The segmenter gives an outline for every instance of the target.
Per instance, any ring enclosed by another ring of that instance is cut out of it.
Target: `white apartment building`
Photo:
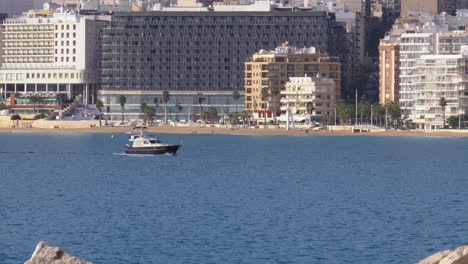
[[[9,97],[12,93],[22,96],[27,96],[33,94],[39,94],[43,96],[52,97],[59,93],[64,93],[71,99],[80,94],[84,99],[85,103],[94,101],[97,84],[99,80],[96,55],[97,28],[104,22],[97,21],[92,17],[85,17],[69,13],[55,13],[51,11],[44,10],[42,11],[32,11],[20,17],[6,19],[3,25],[3,32],[0,63],[0,87],[5,98]]]
[[[450,55],[424,55],[417,59],[414,68],[414,89],[415,87],[413,122],[417,124],[421,129],[436,129],[443,128],[444,120],[444,110],[438,103],[443,96],[447,101],[447,105],[445,108],[445,120],[452,116],[464,115],[468,106],[467,101],[468,89],[467,91],[468,73],[468,56],[466,54]]]
[[[416,69],[417,61],[425,56],[459,55],[463,45],[468,45],[468,30],[464,29],[468,26],[468,16],[461,13],[457,18],[445,14],[435,15],[429,15],[421,12],[409,17],[400,19],[395,24],[391,31],[381,40],[379,48],[380,52],[380,83],[379,87],[380,95],[380,103],[395,102],[399,102],[404,119],[418,120],[419,128],[434,128],[433,120],[429,118],[421,118],[421,111],[420,90],[421,80],[416,74]],[[423,120],[429,121],[428,126],[422,125]],[[420,60],[418,67],[422,67]],[[421,73],[421,68],[417,69]],[[417,105],[420,109],[415,109]]]
[[[290,77],[290,79],[285,86],[285,90],[281,90],[281,111],[285,112],[289,111],[293,116],[293,120],[296,121],[310,120],[310,116],[318,117],[319,118],[325,115],[333,115],[335,104],[335,84],[334,79],[318,77],[310,77],[306,76],[304,77]],[[311,102],[314,106],[314,110],[312,113],[308,113],[307,104]],[[287,120],[286,114],[282,114],[280,118],[281,122]]]

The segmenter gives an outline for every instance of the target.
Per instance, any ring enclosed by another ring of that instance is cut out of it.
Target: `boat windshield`
[[[160,143],[160,141],[158,140],[150,140],[148,141],[152,144]]]

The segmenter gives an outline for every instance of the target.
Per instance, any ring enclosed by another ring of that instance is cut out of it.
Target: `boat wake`
[[[113,153],[113,155],[120,156],[138,157],[142,157],[142,158],[146,157],[150,157],[167,156],[176,156],[176,154],[171,154],[169,153],[157,155],[147,154],[135,154],[119,153]]]

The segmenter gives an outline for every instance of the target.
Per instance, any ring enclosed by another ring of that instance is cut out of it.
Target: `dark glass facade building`
[[[337,54],[336,35],[335,31],[336,27],[334,17],[324,12],[304,11],[238,12],[177,12],[160,11],[148,12],[117,13],[107,27],[101,29],[99,40],[99,64],[101,80],[99,94],[105,103],[112,105],[117,95],[124,93],[136,97],[134,102],[153,102],[165,89],[174,95],[172,105],[188,104],[198,104],[196,97],[201,93],[207,96],[206,104],[216,105],[215,101],[227,107],[223,112],[229,112],[234,104],[229,97],[234,90],[243,91],[244,82],[243,69],[244,62],[261,49],[270,50],[287,41],[292,45],[299,47],[315,47],[319,53],[327,52],[332,55]],[[225,96],[225,99],[219,98],[209,103],[212,96]]]

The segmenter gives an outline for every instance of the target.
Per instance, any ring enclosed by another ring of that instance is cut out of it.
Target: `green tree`
[[[263,102],[264,117],[264,123],[266,126],[267,120],[267,104],[269,93],[269,89],[265,87],[261,89],[261,98]]]
[[[165,105],[165,124],[167,124],[167,119],[168,121],[167,114],[167,104],[170,99],[170,93],[167,91],[163,91],[162,96],[162,101]]]
[[[38,106],[42,105],[44,102],[45,101],[43,97],[38,95],[32,95],[28,97],[29,103],[33,105],[33,111],[37,114],[38,112],[36,111]]]
[[[145,108],[145,111],[143,113],[144,120],[147,120],[145,121],[150,123],[149,124],[151,127],[153,124],[154,119],[156,115],[155,109],[152,107],[147,105]]]
[[[395,127],[398,126],[401,120],[401,109],[399,104],[395,102],[389,102],[391,103],[387,103],[384,107],[388,109],[388,114],[390,115],[392,122]]]
[[[19,120],[21,120],[22,119],[20,115],[16,114],[13,114],[10,118],[10,120],[12,120],[15,126],[18,127],[19,127]],[[16,121],[16,126],[15,124]]]
[[[314,109],[315,111],[315,107],[313,103],[312,102],[308,102],[306,105],[307,111],[309,116],[308,120],[310,124],[311,117],[313,114]]]
[[[347,104],[344,101],[340,100],[338,102],[337,100],[336,106],[337,116],[340,121],[340,123],[341,125],[348,124],[351,117],[353,113],[354,108],[353,105]]]
[[[140,104],[140,112],[143,120],[143,124],[146,126],[147,125],[147,121],[145,113],[146,112],[148,107],[147,103],[144,102]]]
[[[278,87],[271,87],[269,93],[270,91],[270,95],[272,98],[274,110],[273,112],[275,113],[273,115],[274,119],[274,124],[277,124],[277,106],[280,101],[281,95],[281,89]]]
[[[441,97],[439,101],[439,106],[442,107],[443,113],[443,128],[445,128],[446,120],[446,107],[448,103],[445,97]]]
[[[385,114],[385,109],[381,104],[377,103],[375,103],[372,108],[373,112],[373,119],[379,121],[379,126],[383,125],[382,124],[382,120],[381,119]]]
[[[121,107],[121,124],[124,124],[124,117],[125,105],[127,101],[127,99],[125,95],[121,95],[118,97],[118,101]]]
[[[459,124],[459,117],[457,116],[450,116],[447,121],[449,125],[452,129],[458,128]]]
[[[323,122],[324,122],[325,126],[329,126],[328,125],[333,123],[334,119],[332,116],[328,115],[324,115],[322,118]]]
[[[370,116],[371,106],[371,104],[367,101],[362,101],[358,103],[358,111],[360,114],[361,120],[361,122],[362,124],[363,116],[367,118],[366,119]]]
[[[5,103],[1,102],[0,103],[0,111],[7,109],[8,109],[7,105]]]
[[[214,107],[209,107],[207,111],[202,113],[202,117],[205,121],[205,122],[209,121],[212,125],[215,121],[219,120],[219,117],[217,109]]]
[[[246,123],[249,123],[250,125],[250,121],[252,117],[252,112],[247,110],[244,110],[241,114],[241,116],[244,127]]]
[[[104,106],[103,102],[102,101],[98,99],[97,101],[96,99],[96,108],[98,109],[99,113],[99,125],[102,126],[102,110]]]

